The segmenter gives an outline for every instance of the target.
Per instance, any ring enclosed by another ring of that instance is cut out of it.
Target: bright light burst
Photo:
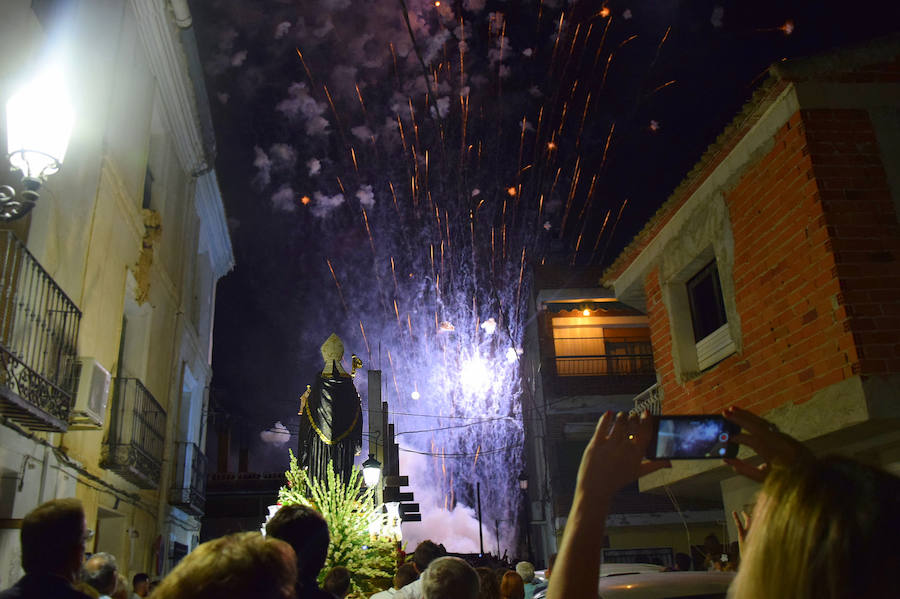
[[[463,362],[460,372],[461,385],[464,392],[467,396],[474,397],[478,396],[488,391],[492,385],[491,370],[485,362],[480,356],[477,355]]]

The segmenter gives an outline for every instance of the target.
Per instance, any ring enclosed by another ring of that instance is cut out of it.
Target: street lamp
[[[526,542],[527,552],[529,561],[533,561],[533,554],[531,544],[530,528],[531,514],[529,499],[527,495],[528,483],[528,475],[524,469],[518,476],[518,481],[519,487],[523,494],[524,513],[523,524],[523,530]]]
[[[374,488],[379,482],[381,474],[381,463],[370,452],[368,459],[362,463],[363,475],[365,483],[369,488]]]
[[[41,72],[7,102],[6,109],[7,146],[10,169],[19,176],[24,190],[17,196],[15,189],[7,185],[0,186],[0,221],[12,221],[23,217],[32,209],[39,198],[39,190],[46,178],[59,170],[63,161],[74,123],[74,112],[68,97],[61,71],[52,67]]]

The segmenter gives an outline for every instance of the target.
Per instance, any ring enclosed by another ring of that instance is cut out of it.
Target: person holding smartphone
[[[815,458],[807,448],[760,417],[734,406],[722,413],[725,419],[744,429],[729,440],[752,448],[764,461],[759,467],[732,456],[723,460],[738,473],[764,484],[754,515],[754,522],[746,536],[746,551],[738,574],[729,591],[730,599],[790,596],[795,599],[900,597],[900,578],[895,574],[900,566],[900,478],[844,457]],[[548,599],[586,598],[596,597],[605,524],[613,494],[642,475],[670,466],[669,460],[647,460],[648,450],[655,435],[654,421],[646,411],[642,416],[606,413],[599,421],[579,467],[575,495],[548,592]]]

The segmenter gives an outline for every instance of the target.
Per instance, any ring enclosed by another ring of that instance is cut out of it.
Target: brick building
[[[851,454],[896,472],[900,471],[900,228],[900,38],[894,37],[809,58],[777,63],[747,105],[603,277],[617,299],[647,314],[663,413],[714,413],[734,403],[762,415],[819,451]],[[642,479],[641,490],[659,490],[664,485],[685,494],[703,496],[722,495],[726,511],[751,503],[755,487],[716,462],[690,461]]]

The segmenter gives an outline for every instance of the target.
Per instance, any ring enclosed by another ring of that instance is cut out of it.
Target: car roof
[[[600,575],[601,577],[650,572],[661,572],[665,571],[664,566],[655,564],[633,563],[603,563],[601,566]]]
[[[699,595],[708,595],[725,594],[735,575],[733,572],[719,572],[689,571],[687,572],[650,572],[628,575],[607,576],[600,579],[599,586],[599,594],[602,599],[665,599],[679,597],[693,597]]]

